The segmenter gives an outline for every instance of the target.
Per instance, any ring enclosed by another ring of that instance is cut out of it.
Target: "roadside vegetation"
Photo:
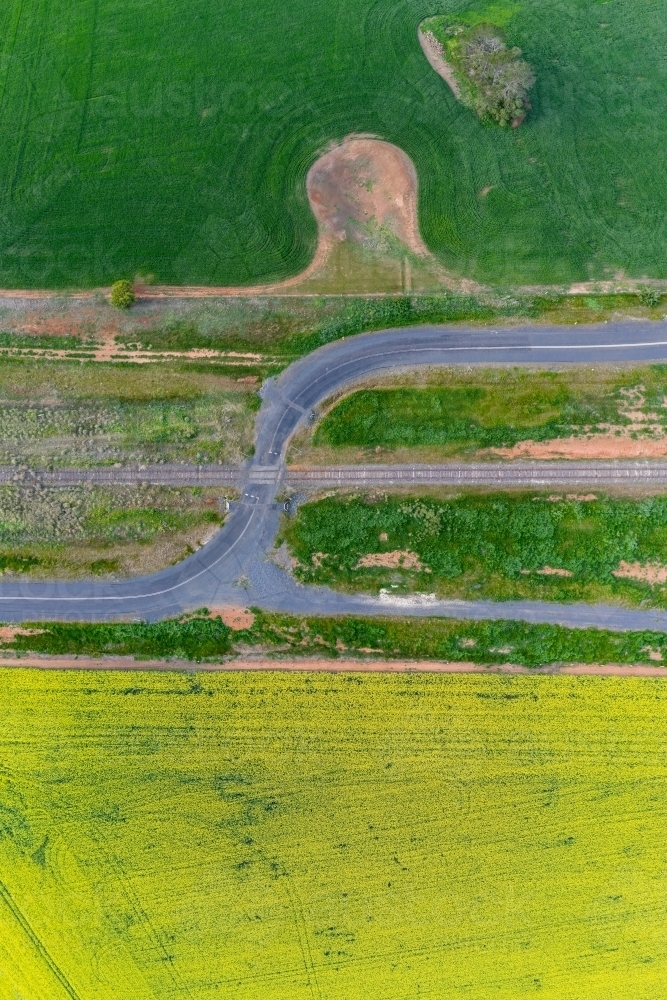
[[[426,323],[468,322],[481,325],[512,320],[572,325],[609,321],[630,315],[639,318],[663,319],[667,297],[653,288],[650,303],[646,292],[590,295],[498,293],[472,294],[443,293],[438,295],[373,297],[355,296],[302,297],[298,296],[219,300],[206,303],[181,303],[164,312],[138,312],[135,321],[118,331],[117,340],[129,347],[137,346],[156,351],[203,349],[258,353],[257,364],[265,355],[280,366],[329,342],[367,331]],[[228,363],[252,365],[252,359],[230,358]]]
[[[512,663],[532,667],[569,663],[655,663],[667,658],[667,636],[661,632],[615,632],[597,629],[574,629],[561,626],[501,620],[489,621],[470,621],[445,618],[375,618],[310,616],[306,617],[264,612],[253,608],[256,620],[250,629],[232,634],[231,645],[237,651],[291,659],[295,657],[340,658],[420,659],[493,664]]]
[[[525,118],[531,107],[528,94],[535,81],[535,76],[530,66],[521,57],[521,49],[507,46],[502,27],[483,22],[470,24],[452,23],[448,16],[437,16],[428,19],[419,26],[423,34],[429,34],[446,62],[453,68],[459,87],[461,101],[475,112],[482,121],[492,121],[499,125],[517,127]]]
[[[113,283],[111,287],[110,302],[115,308],[128,309],[135,302],[135,293],[131,282],[126,279],[122,279]]]
[[[249,300],[237,300],[185,307],[181,316],[174,310],[170,317],[155,317],[149,327],[133,329],[117,338],[129,345],[137,343],[155,350],[214,349],[239,352],[250,351],[268,353],[273,357],[292,360],[330,342],[365,331],[397,326],[469,320],[483,321],[498,316],[512,317],[526,307],[516,299],[498,300],[494,305],[471,295],[444,294],[431,296],[392,296],[383,298],[335,296],[329,297],[266,297]]]
[[[285,521],[277,544],[285,541],[298,562],[294,572],[299,580],[357,591],[400,593],[419,591],[452,598],[505,600],[530,599],[599,602],[637,606],[667,607],[667,496],[655,496],[637,500],[583,491],[576,493],[450,493],[447,499],[378,495],[370,496],[330,497],[301,506],[296,517]]]
[[[83,656],[96,657],[115,656],[213,663],[239,656],[264,657],[293,661],[297,658],[340,659],[434,660],[488,664],[510,663],[531,667],[576,663],[660,664],[667,661],[667,635],[654,631],[618,632],[594,628],[581,629],[505,620],[480,621],[431,617],[298,616],[252,609],[252,625],[233,631],[214,611],[210,616],[205,608],[179,618],[153,623],[87,623],[53,622],[5,626],[0,634],[0,650],[5,655]]]
[[[111,339],[130,364],[140,351],[143,368],[152,359],[176,370],[224,375],[240,389],[242,382],[277,374],[287,363],[329,342],[366,331],[428,323],[467,323],[481,327],[497,323],[541,323],[571,325],[605,322],[623,318],[662,319],[666,312],[667,296],[653,286],[644,286],[633,292],[571,295],[554,290],[541,293],[490,291],[467,294],[448,292],[425,295],[309,295],[231,297],[153,301],[139,300],[130,311],[112,310],[105,301],[83,303],[64,297],[41,303],[39,309],[0,305],[0,358],[55,358],[52,352],[65,351],[69,359],[92,360],[103,341]],[[181,358],[170,358],[167,352],[181,352]]]
[[[252,445],[255,413],[260,402],[251,384],[239,384],[216,368],[162,360],[159,365],[138,365],[0,357],[0,464],[24,464],[34,467],[81,466],[155,463],[238,464],[247,456]]]
[[[219,505],[221,491],[197,488],[179,488],[147,486],[101,486],[49,487],[23,485],[0,487],[0,573],[6,578],[43,579],[134,576],[155,571],[179,561],[193,552],[217,530],[223,520]]]
[[[507,449],[522,441],[539,442],[573,436],[606,435],[656,441],[667,435],[667,366],[661,364],[638,367],[600,365],[549,371],[510,367],[493,369],[452,367],[448,369],[379,379],[381,386],[361,389],[343,397],[325,415],[311,436],[313,449],[293,448],[300,461],[336,459],[338,449],[356,449],[344,454],[345,460],[384,460],[397,456],[405,461],[408,448],[411,459],[495,457],[492,449]]]

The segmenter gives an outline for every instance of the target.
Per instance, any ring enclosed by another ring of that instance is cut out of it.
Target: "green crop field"
[[[8,287],[93,285],[141,272],[171,283],[247,283],[296,273],[310,261],[317,231],[305,194],[306,170],[327,144],[353,132],[370,132],[397,144],[414,160],[420,180],[420,222],[426,243],[446,266],[473,278],[500,283],[565,281],[613,274],[667,275],[664,206],[667,172],[664,122],[667,115],[667,10],[664,0],[594,2],[529,0],[489,7],[488,17],[502,23],[509,43],[519,45],[536,73],[531,117],[514,132],[485,126],[455,99],[444,81],[429,67],[417,40],[417,26],[426,16],[483,14],[483,5],[460,2],[342,0],[338,5],[291,0],[279,8],[263,0],[251,7],[236,0],[220,5],[207,0],[165,3],[85,0],[65,7],[29,0],[7,0],[0,12],[0,283]]]
[[[511,600],[524,598],[563,601],[603,601],[631,605],[667,606],[667,497],[659,496],[638,500],[585,493],[578,494],[451,492],[448,499],[414,498],[404,496],[330,497],[300,506],[297,517],[283,521],[282,536],[298,560],[295,572],[302,581],[377,592],[379,588],[392,588],[397,593],[416,589],[454,598]]]
[[[514,1000],[518,997],[660,1000],[667,975],[665,853],[667,691],[658,679],[425,675],[210,675],[5,671],[0,674],[0,997],[4,1000],[155,1000],[169,996],[179,1000],[411,1000],[416,997]]]
[[[384,379],[385,385],[349,393],[327,413],[313,434],[313,446],[334,448],[355,447],[394,450],[402,448],[440,448],[444,455],[469,456],[486,447],[510,447],[521,440],[543,441],[560,437],[615,430],[651,438],[667,429],[667,411],[662,404],[667,396],[667,365],[654,365],[640,368],[583,367],[557,371],[533,371],[517,368],[465,370],[454,368],[441,372]]]

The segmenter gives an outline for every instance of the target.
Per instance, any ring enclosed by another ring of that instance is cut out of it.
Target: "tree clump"
[[[522,122],[531,106],[528,97],[528,92],[535,82],[535,77],[529,64],[521,58],[521,49],[517,47],[509,48],[500,36],[497,28],[487,25],[479,25],[466,37],[460,40],[460,64],[470,84],[472,107],[481,119],[489,118],[503,126],[510,124],[516,126]]]
[[[117,308],[126,309],[130,307],[135,302],[135,293],[131,282],[125,279],[117,281],[112,285],[110,299],[111,305]]]
[[[457,87],[452,87],[462,103],[474,110],[480,119],[494,122],[502,126],[517,127],[525,118],[531,107],[528,92],[535,82],[535,76],[530,66],[522,57],[521,48],[508,47],[501,29],[491,24],[477,24],[471,28],[460,24],[448,25],[444,17],[434,17],[422,23],[420,30],[438,50],[443,62],[450,67],[456,79]]]

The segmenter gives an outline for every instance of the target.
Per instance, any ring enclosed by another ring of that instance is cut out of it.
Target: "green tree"
[[[473,107],[480,118],[489,117],[502,126],[523,120],[530,106],[527,93],[536,81],[531,67],[521,58],[522,52],[518,47],[508,48],[495,27],[480,24],[461,44],[462,60],[465,72],[473,88],[474,94]]]
[[[123,279],[114,283],[111,288],[111,294],[110,299],[111,305],[117,308],[127,309],[135,302],[135,295],[133,287],[130,281]]]

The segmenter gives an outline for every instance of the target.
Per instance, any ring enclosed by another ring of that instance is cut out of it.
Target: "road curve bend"
[[[384,599],[338,593],[327,588],[302,586],[266,558],[278,529],[280,512],[274,499],[285,475],[285,457],[290,438],[317,405],[335,391],[376,372],[457,364],[526,364],[547,366],[566,363],[651,362],[667,360],[667,322],[630,321],[583,327],[530,327],[489,329],[443,326],[412,327],[359,335],[334,342],[299,360],[262,388],[263,402],[257,417],[255,455],[246,470],[241,502],[214,539],[181,563],[149,576],[114,582],[87,581],[36,583],[7,581],[0,584],[0,620],[8,622],[47,620],[157,620],[202,606],[249,605],[301,614],[438,615],[472,618],[502,618],[616,629],[653,629],[667,631],[667,613],[624,609],[611,606],[538,602],[442,601],[408,598]]]

